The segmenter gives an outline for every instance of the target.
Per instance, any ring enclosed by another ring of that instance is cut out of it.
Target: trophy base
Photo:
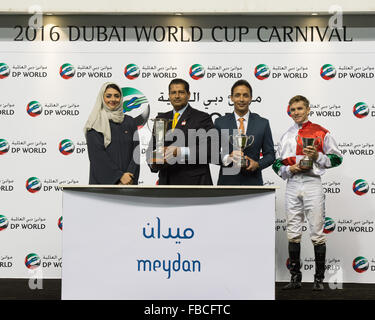
[[[164,159],[157,159],[153,158],[148,161],[148,163],[152,171],[154,172],[162,170],[166,165],[166,161],[165,163]]]
[[[152,153],[152,158],[150,159],[150,163],[153,164],[157,165],[161,165],[165,164],[164,153],[164,149],[160,150],[154,150]]]
[[[164,158],[164,152],[154,150],[152,153],[152,158],[148,159],[148,164],[155,170],[159,170],[163,168],[166,162]]]
[[[163,159],[165,158],[151,158],[149,161],[150,164],[155,165],[163,165],[167,162]]]
[[[243,158],[239,161],[234,163],[236,164],[235,165],[241,169],[241,171],[246,171],[246,169],[249,165],[249,161],[247,159]]]
[[[304,170],[309,170],[313,168],[313,161],[309,159],[302,159],[299,163],[299,167]]]

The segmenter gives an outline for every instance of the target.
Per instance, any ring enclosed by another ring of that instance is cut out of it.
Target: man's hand
[[[245,169],[248,171],[252,171],[252,172],[258,169],[259,167],[259,163],[256,161],[252,159],[247,156],[245,156],[245,158],[249,163],[248,167]]]
[[[289,167],[291,173],[292,172],[294,174],[302,172],[308,171],[308,169],[304,169],[299,166],[299,164],[295,164]]]
[[[132,184],[134,176],[132,173],[128,172],[127,172],[123,174],[120,180],[120,184],[124,185],[128,185]]]
[[[165,161],[169,161],[168,160],[178,156],[180,156],[181,152],[179,147],[173,146],[167,146],[169,147],[164,147],[165,155],[164,157]]]
[[[306,155],[315,162],[318,158],[319,155],[315,147],[313,146],[309,146],[303,149],[303,153]]]

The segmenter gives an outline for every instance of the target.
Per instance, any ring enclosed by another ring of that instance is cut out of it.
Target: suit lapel
[[[228,128],[229,128],[231,133],[229,134],[233,134],[233,130],[236,130],[237,129],[237,125],[236,120],[234,113],[232,113],[228,115]]]
[[[169,120],[173,120],[173,110],[169,112],[168,111],[165,115],[165,118]],[[172,121],[168,121],[167,130],[170,130],[172,127]]]
[[[252,135],[255,136],[255,125],[256,121],[254,121],[254,117],[252,113],[249,113],[248,122],[247,126],[246,135],[248,136]],[[250,143],[252,139],[249,139],[249,141]]]
[[[231,137],[234,133],[235,131],[233,130],[237,130],[237,125],[235,116],[233,111],[233,113],[227,115],[227,121],[226,125],[229,130],[229,136],[230,134],[229,141],[226,143],[229,143],[229,152],[230,154],[233,150],[233,138]]]
[[[176,125],[176,128],[183,129],[185,126],[185,124],[183,126],[182,124],[185,120],[185,123],[187,122],[191,115],[192,111],[192,109],[190,105],[189,104],[179,119]],[[173,115],[172,116],[173,118]]]
[[[253,131],[254,133],[254,127],[255,121],[253,121],[253,117],[252,113],[249,113],[248,123],[247,126],[246,135],[248,135],[249,136]]]

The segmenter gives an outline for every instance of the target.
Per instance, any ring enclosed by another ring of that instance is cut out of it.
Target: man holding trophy
[[[207,138],[207,133],[211,130],[216,133],[210,116],[206,113],[193,108],[188,103],[190,96],[189,83],[182,79],[173,79],[169,85],[169,100],[174,109],[165,113],[161,113],[154,119],[153,134],[148,151],[147,160],[152,172],[159,172],[159,185],[212,185],[212,181],[209,166],[211,151],[211,140]]]
[[[252,100],[252,89],[249,83],[245,80],[239,80],[231,87],[231,99],[234,104],[234,112],[218,118],[215,121],[215,126],[218,130],[220,138],[221,160],[221,166],[218,181],[218,185],[263,185],[263,181],[261,171],[271,165],[275,159],[274,145],[269,123],[267,119],[260,117],[258,114],[249,112],[249,106]],[[263,157],[259,158],[262,150]]]
[[[342,161],[342,157],[335,141],[329,131],[322,127],[309,121],[308,117],[310,112],[309,101],[303,96],[297,95],[289,101],[290,114],[295,123],[282,135],[277,151],[276,160],[273,165],[273,169],[282,179],[287,180],[285,205],[287,220],[287,231],[291,281],[283,289],[287,290],[301,288],[302,275],[300,269],[300,243],[302,235],[302,225],[305,215],[308,221],[310,230],[310,237],[314,247],[315,261],[315,270],[313,290],[320,291],[324,289],[323,283],[325,267],[326,247],[326,240],[324,232],[325,214],[325,197],[320,177],[325,173],[325,169],[339,166]]]

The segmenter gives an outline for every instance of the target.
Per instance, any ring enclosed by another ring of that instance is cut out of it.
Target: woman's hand
[[[129,185],[133,183],[133,181],[134,175],[132,173],[128,172],[124,173],[122,177],[120,179],[120,184],[125,185]]]

